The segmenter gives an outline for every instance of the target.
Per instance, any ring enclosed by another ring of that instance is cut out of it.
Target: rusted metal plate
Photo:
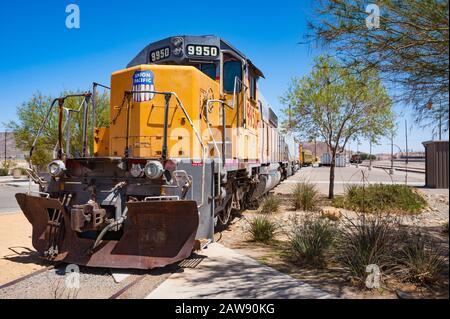
[[[21,209],[28,220],[33,225],[32,240],[33,247],[41,254],[47,249],[48,239],[47,231],[49,219],[48,209],[57,210],[65,210],[58,200],[28,195],[21,193],[16,194],[16,199]]]
[[[59,254],[50,260],[96,267],[148,269],[169,265],[189,257],[192,251],[199,222],[197,206],[196,201],[168,201],[134,202],[127,203],[128,211],[128,216],[123,227],[123,234],[120,240],[104,240],[94,251],[90,251],[95,241],[91,239],[81,238],[71,229],[70,212],[62,206],[58,200],[32,196],[25,194],[17,194],[16,198],[25,215],[33,226],[33,245],[43,257],[47,245],[46,236],[47,224],[49,220],[47,209],[49,208],[63,211],[64,226],[62,230],[63,234],[59,248]]]

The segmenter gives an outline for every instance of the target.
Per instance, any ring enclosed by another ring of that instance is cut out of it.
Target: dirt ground
[[[286,233],[290,219],[294,216],[301,218],[313,214],[321,215],[318,213],[309,213],[292,210],[288,203],[288,196],[284,191],[280,193],[276,188],[274,194],[284,200],[278,213],[272,214],[279,228],[274,242],[269,245],[252,242],[247,231],[250,219],[259,213],[255,210],[244,211],[241,216],[235,218],[227,229],[217,234],[215,239],[220,243],[236,250],[280,271],[302,280],[309,284],[342,298],[350,298],[354,299],[365,298],[380,298],[384,299],[401,298],[448,298],[448,271],[446,275],[446,282],[437,287],[421,287],[411,284],[398,282],[394,279],[385,278],[385,286],[381,289],[372,291],[361,289],[351,284],[350,279],[346,277],[345,272],[337,265],[329,264],[323,269],[301,267],[291,262],[287,256],[288,243]],[[430,205],[423,213],[413,216],[401,217],[401,224],[407,227],[419,227],[421,231],[430,235],[441,245],[445,256],[448,269],[448,257],[449,239],[448,234],[443,231],[445,223],[449,221],[448,200],[448,192],[445,194],[425,191],[423,192]],[[357,213],[343,210],[343,218],[357,219]]]
[[[32,246],[31,234],[32,228],[30,224],[23,214],[19,213],[14,213],[10,214],[4,214],[0,215],[0,286],[13,280],[48,266],[49,265],[39,259],[36,252]]]

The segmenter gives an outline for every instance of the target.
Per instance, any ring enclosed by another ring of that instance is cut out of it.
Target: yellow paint
[[[216,157],[210,134],[207,128],[205,116],[205,107],[207,99],[219,99],[219,82],[213,80],[193,66],[167,65],[141,65],[113,73],[111,79],[111,95],[110,128],[99,128],[95,129],[94,150],[95,156],[124,156],[125,149],[127,108],[130,107],[129,156],[136,158],[160,158],[163,142],[164,107],[165,103],[164,95],[155,95],[150,101],[138,102],[126,98],[125,92],[132,90],[133,76],[136,71],[151,70],[154,74],[154,90],[161,92],[176,92],[189,117],[187,117],[173,95],[170,101],[168,121],[168,152],[169,158],[189,158],[201,160],[202,156],[202,150],[188,118],[192,121],[204,144],[208,148],[206,152],[207,157]],[[240,109],[225,107],[227,131],[227,140],[233,140],[232,157],[247,160],[258,160],[258,129],[261,116],[257,103],[248,98],[249,94],[246,94],[246,114],[243,105],[243,93],[240,98]],[[216,142],[222,142],[222,133],[221,107],[217,102],[210,106],[209,120]],[[235,130],[240,125],[239,136],[231,136],[231,129]],[[231,106],[232,100],[232,94],[228,94],[223,97]],[[237,114],[239,110],[239,124]]]

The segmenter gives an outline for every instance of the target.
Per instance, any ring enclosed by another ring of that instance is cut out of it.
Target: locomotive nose
[[[196,201],[176,200],[168,200],[127,203],[128,212],[127,217],[123,225],[123,234],[119,240],[102,240],[98,246],[94,248],[95,238],[81,238],[71,226],[71,214],[58,200],[49,198],[33,196],[26,194],[17,194],[16,198],[23,212],[34,228],[32,239],[34,248],[38,251],[41,257],[45,259],[95,267],[148,269],[162,267],[182,260],[189,257],[193,249],[199,221]]]

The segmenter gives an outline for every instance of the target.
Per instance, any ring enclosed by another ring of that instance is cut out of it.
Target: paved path
[[[9,182],[5,180],[4,182],[0,181],[0,214],[9,213],[14,213],[21,212],[20,208],[17,203],[15,197],[16,193],[24,192],[28,192],[28,181],[24,182],[10,181]],[[32,190],[37,192],[38,188],[37,185],[32,184]]]
[[[247,299],[261,298],[318,299],[332,298],[336,297],[271,268],[263,265],[251,258],[238,253],[217,243],[209,244],[207,249],[202,250],[199,254],[207,257],[194,269],[184,269],[184,272],[175,273],[148,295],[145,299],[189,299],[212,298]]]
[[[335,171],[335,194],[343,194],[347,185],[355,184],[360,185],[369,183],[402,184],[407,180],[409,186],[423,187],[425,183],[425,174],[416,173],[395,171],[394,175],[389,175],[387,171],[376,168],[370,170],[366,167],[361,166],[357,167],[352,165],[345,167],[337,167]],[[289,193],[292,187],[296,184],[306,181],[315,184],[320,193],[327,194],[329,185],[329,167],[304,167],[297,173],[280,184],[274,191],[284,193]]]

